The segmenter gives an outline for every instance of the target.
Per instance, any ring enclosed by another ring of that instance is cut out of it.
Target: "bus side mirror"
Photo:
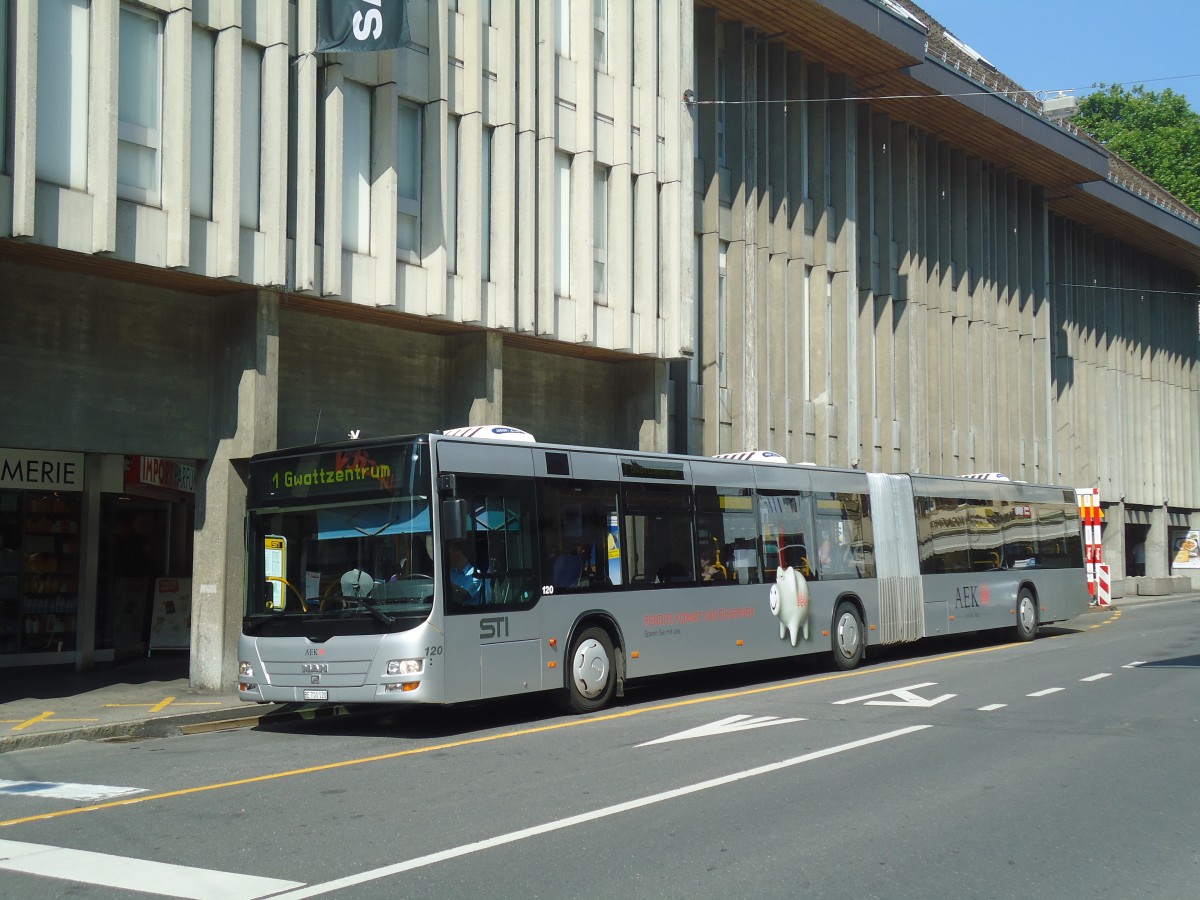
[[[461,540],[466,536],[468,520],[468,509],[467,502],[463,499],[446,499],[441,502],[441,530],[443,539],[447,541]]]

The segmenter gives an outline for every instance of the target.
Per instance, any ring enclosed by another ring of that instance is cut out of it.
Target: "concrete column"
[[[325,68],[325,94],[322,100],[325,112],[324,171],[324,200],[322,242],[322,273],[320,291],[322,295],[340,295],[342,291],[343,227],[343,173],[344,143],[337,138],[343,134],[345,125],[344,102],[344,67],[340,64],[327,64]],[[426,113],[426,134],[437,130],[432,103]],[[422,214],[422,224],[426,222],[427,216]]]
[[[504,423],[503,394],[503,338],[500,332],[490,331],[451,336],[446,339],[448,370],[452,375],[446,382],[445,427]]]
[[[663,452],[667,450],[668,436],[668,390],[669,360],[647,359],[620,364],[616,371],[623,375],[625,402],[622,407],[628,412],[622,433],[622,422],[616,422],[615,446],[651,451]]]
[[[217,29],[214,54],[214,75],[213,220],[217,234],[215,264],[210,266],[210,273],[219,277],[236,276],[239,272],[242,82],[242,32],[240,24],[233,24],[231,10],[225,9],[226,16],[222,19],[210,18],[210,24]]]
[[[1168,529],[1169,518],[1166,504],[1155,506],[1151,512],[1151,523],[1145,544],[1146,566],[1146,576],[1158,578],[1170,576]]]
[[[11,233],[12,237],[32,237],[35,232],[35,209],[37,114],[37,63],[38,9],[36,0],[17,0],[9,5],[12,63],[12,84],[25,86],[14,94],[12,130],[9,136],[13,143],[12,158],[12,212]]]
[[[287,283],[288,267],[287,263],[288,139],[289,48],[286,42],[275,42],[263,48],[262,85],[260,211],[259,230],[264,236],[260,283],[281,286]],[[281,6],[271,5],[267,8],[277,17],[281,12]],[[395,200],[393,194],[391,222],[395,222]],[[389,134],[394,135],[394,126]]]
[[[245,461],[251,454],[275,448],[277,437],[279,357],[279,308],[276,294],[253,292],[212,301],[222,342],[221,353],[214,361],[213,406],[209,460],[202,468],[197,490],[196,524],[194,545],[190,682],[193,688],[218,691],[236,683],[236,649],[244,603],[246,476]]]
[[[316,168],[318,148],[317,137],[317,81],[318,57],[313,51],[316,39],[315,4],[299,4],[297,18],[297,51],[300,55],[295,62],[296,150],[294,179],[295,201],[294,267],[295,289],[299,291],[312,291],[316,286],[316,257],[315,242],[317,214]]]

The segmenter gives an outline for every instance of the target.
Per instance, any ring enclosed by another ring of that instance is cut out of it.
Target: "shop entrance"
[[[1151,526],[1143,524],[1126,524],[1125,529],[1126,567],[1126,574],[1130,577],[1144,576],[1146,572],[1146,543]]]
[[[167,498],[128,492],[102,495],[100,518],[100,551],[98,571],[96,650],[111,650],[115,661],[144,655],[153,649],[154,609],[165,580],[178,581],[190,578],[194,505],[190,496]]]

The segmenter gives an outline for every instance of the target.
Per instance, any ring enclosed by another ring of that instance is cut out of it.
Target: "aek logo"
[[[957,588],[954,608],[959,609],[986,606],[990,601],[990,589],[985,585],[964,585]]]

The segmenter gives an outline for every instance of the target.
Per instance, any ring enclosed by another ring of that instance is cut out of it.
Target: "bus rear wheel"
[[[565,705],[568,710],[577,713],[589,713],[603,708],[611,699],[614,693],[616,668],[612,640],[604,628],[590,627],[583,630],[572,643],[568,666]]]
[[[1036,600],[1028,588],[1022,588],[1018,594],[1014,635],[1015,640],[1019,642],[1028,642],[1034,639],[1038,630],[1038,612]]]
[[[865,636],[862,621],[856,606],[848,601],[842,601],[837,607],[834,618],[834,625],[831,637],[833,658],[837,669],[850,670],[855,668],[861,663],[864,653]]]

